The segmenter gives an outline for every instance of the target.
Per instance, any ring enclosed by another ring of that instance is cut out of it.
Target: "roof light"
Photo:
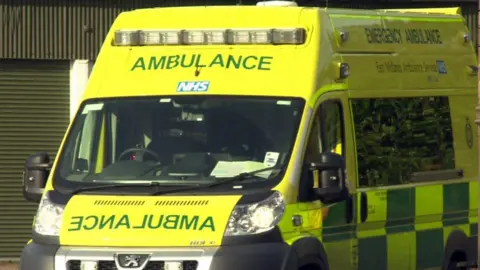
[[[348,63],[339,63],[339,73],[338,78],[341,80],[348,78],[350,74],[350,68]]]
[[[183,31],[182,34],[182,39],[184,44],[192,44],[190,45],[199,44],[225,44],[226,42],[226,32],[221,30],[199,31],[191,30],[193,31]]]
[[[271,31],[267,30],[229,30],[227,33],[227,40],[229,44],[267,44],[272,43]]]
[[[305,29],[301,28],[297,28],[293,29],[274,29],[273,32],[273,43],[276,44],[303,44],[305,41],[306,36]]]
[[[160,33],[161,32],[153,31],[145,31],[140,33],[140,44],[145,45],[153,45],[158,44],[162,42],[162,37]]]
[[[140,31],[140,45],[159,45],[157,44],[172,45],[179,44],[181,40],[181,36],[179,31],[160,31],[150,30],[148,31]]]
[[[348,78],[350,75],[350,67],[348,63],[334,61],[333,63],[332,61],[332,65],[335,76],[335,80],[338,81],[344,80]]]
[[[288,29],[226,29],[204,30],[118,30],[115,32],[114,43],[115,46],[143,46],[166,45],[185,45],[218,44],[273,44],[277,45],[284,44],[288,44],[295,45],[304,43],[306,38],[306,31],[302,28],[292,28]]]
[[[117,46],[132,46],[139,45],[139,39],[140,31],[134,30],[124,30],[115,32],[114,43]]]

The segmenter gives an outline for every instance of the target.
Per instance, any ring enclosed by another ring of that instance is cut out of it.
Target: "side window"
[[[320,126],[319,119],[318,115],[313,116],[315,117],[313,125],[311,129],[308,143],[305,155],[305,161],[310,161],[312,157],[313,157],[318,154],[321,153],[320,135]]]
[[[83,126],[81,126],[81,132],[79,132],[75,142],[74,152],[69,154],[73,156],[70,157],[71,162],[72,160],[71,167],[72,172],[81,173],[85,173],[89,171],[93,161],[95,151],[94,146],[95,136],[94,131],[97,130],[96,126],[100,124],[99,121],[101,113],[95,111],[91,111],[86,114],[81,116],[84,118],[83,122]],[[80,118],[78,121],[81,122]]]
[[[113,164],[115,161],[118,154],[119,154],[116,146],[117,146],[118,122],[118,116],[116,111],[110,111],[107,115],[107,131],[109,132],[106,132],[108,146],[105,148],[110,150],[111,151],[106,153],[107,157],[107,164]]]
[[[455,169],[452,129],[448,97],[417,97],[413,98],[390,98],[356,99],[351,101],[353,113],[355,128],[359,182],[359,186],[375,186],[396,185],[409,183],[415,174],[442,170]]]
[[[323,152],[335,152],[343,156],[344,146],[344,128],[342,106],[340,102],[338,101],[329,100],[321,104],[315,116],[315,121],[312,128],[307,148],[306,159],[308,161],[309,156]]]
[[[340,155],[343,155],[344,147],[344,126],[343,119],[342,106],[339,101],[327,101],[321,105],[320,109],[321,121],[321,144],[323,152],[334,152]]]

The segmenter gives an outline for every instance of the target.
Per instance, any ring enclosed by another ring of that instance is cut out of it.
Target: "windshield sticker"
[[[264,159],[264,166],[267,167],[273,167],[275,166],[277,162],[279,157],[279,153],[277,152],[267,152]]]
[[[280,105],[289,106],[291,105],[291,101],[285,100],[280,100],[275,104]]]
[[[260,162],[250,161],[235,161],[231,162],[227,161],[219,161],[211,172],[211,176],[217,177],[219,178],[232,177],[242,173],[245,173],[265,168],[264,164]],[[265,178],[269,177],[272,171],[265,171],[267,172],[262,172],[255,175]]]
[[[133,218],[125,214],[123,215],[103,215],[75,216],[71,217],[68,231],[95,230],[106,230],[129,229],[141,229],[164,230],[190,230],[215,232],[215,226],[213,217],[211,216],[202,217],[197,215],[192,216],[184,215],[156,215],[152,214],[144,215],[142,219]]]
[[[218,177],[231,177],[239,174],[244,172],[244,168],[245,166],[244,162],[236,162],[218,161],[211,173],[211,176]]]
[[[184,54],[179,55],[161,56],[140,57],[136,59],[131,68],[130,71],[161,70],[167,69],[190,68],[213,68],[255,70],[259,70],[266,71],[270,70],[273,58],[272,56],[239,55],[231,55],[217,54],[212,57],[205,56],[200,54],[194,54],[190,55]]]
[[[210,83],[209,81],[186,81],[184,82],[179,82],[177,86],[177,92],[204,92],[208,91],[208,90]]]
[[[104,104],[102,103],[98,103],[94,104],[89,104],[85,106],[82,112],[82,114],[88,114],[88,112],[93,111],[98,111],[102,109]]]

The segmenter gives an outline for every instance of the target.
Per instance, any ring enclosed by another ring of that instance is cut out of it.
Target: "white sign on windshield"
[[[219,161],[216,165],[211,174],[211,176],[222,178],[235,176],[241,173],[251,172],[252,171],[262,169],[267,167],[261,162],[249,161],[235,161],[231,162],[227,161]],[[265,178],[269,178],[271,171],[266,171],[255,175]]]
[[[277,162],[279,157],[279,153],[277,152],[267,152],[265,156],[264,163],[265,167],[273,167],[275,166]]]
[[[84,108],[82,112],[82,114],[87,114],[91,111],[98,111],[102,109],[104,104],[102,103],[97,103],[95,104],[87,104]]]

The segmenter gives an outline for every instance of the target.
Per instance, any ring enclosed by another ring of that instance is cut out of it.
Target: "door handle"
[[[361,222],[365,222],[367,220],[368,214],[368,203],[367,194],[363,192],[361,192],[360,195],[360,220]]]

